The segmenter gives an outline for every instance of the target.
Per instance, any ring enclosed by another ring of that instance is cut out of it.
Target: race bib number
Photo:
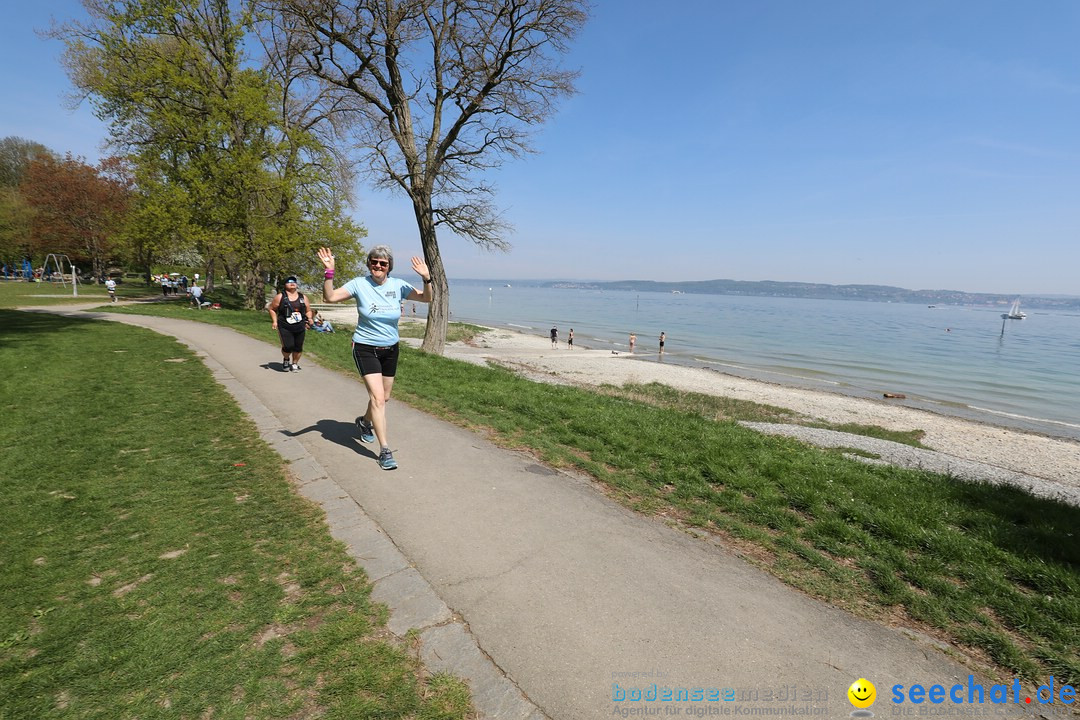
[[[301,322],[303,316],[297,311],[295,311],[287,317],[287,322],[291,324],[295,324]]]

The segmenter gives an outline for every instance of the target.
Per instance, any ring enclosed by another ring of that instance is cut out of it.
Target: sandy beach
[[[593,386],[603,384],[647,383],[658,382],[682,390],[752,401],[786,408],[806,417],[833,423],[854,423],[875,425],[895,430],[925,430],[924,445],[946,455],[1042,479],[1068,488],[1071,493],[1080,492],[1080,443],[942,415],[904,406],[902,400],[870,400],[740,378],[711,370],[658,362],[655,352],[631,354],[575,347],[570,351],[562,339],[557,349],[552,349],[549,338],[493,328],[474,339],[473,344],[453,343],[447,345],[446,356],[481,364],[496,363],[537,381]],[[336,307],[322,312],[346,330],[356,321],[354,308]]]

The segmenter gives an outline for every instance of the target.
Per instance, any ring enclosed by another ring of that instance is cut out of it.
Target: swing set
[[[74,298],[78,296],[78,287],[77,270],[66,254],[49,253],[46,258],[42,268],[42,280],[50,279],[50,282],[56,282],[50,278],[54,275],[49,272],[50,260],[55,268],[55,274],[59,275],[62,286],[66,288],[67,284],[62,261],[66,263],[70,268],[70,273]]]

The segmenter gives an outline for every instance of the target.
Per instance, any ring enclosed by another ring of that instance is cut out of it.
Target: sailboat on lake
[[[1026,313],[1020,310],[1020,298],[1017,298],[1013,303],[1009,311],[1009,312],[1001,314],[1003,319],[1023,319],[1027,317]]]

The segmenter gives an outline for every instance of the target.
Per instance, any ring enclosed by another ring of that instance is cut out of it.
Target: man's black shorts
[[[399,343],[386,347],[380,347],[354,343],[353,348],[353,358],[358,370],[363,377],[369,374],[380,374],[387,378],[396,376],[396,370],[399,353]]]

